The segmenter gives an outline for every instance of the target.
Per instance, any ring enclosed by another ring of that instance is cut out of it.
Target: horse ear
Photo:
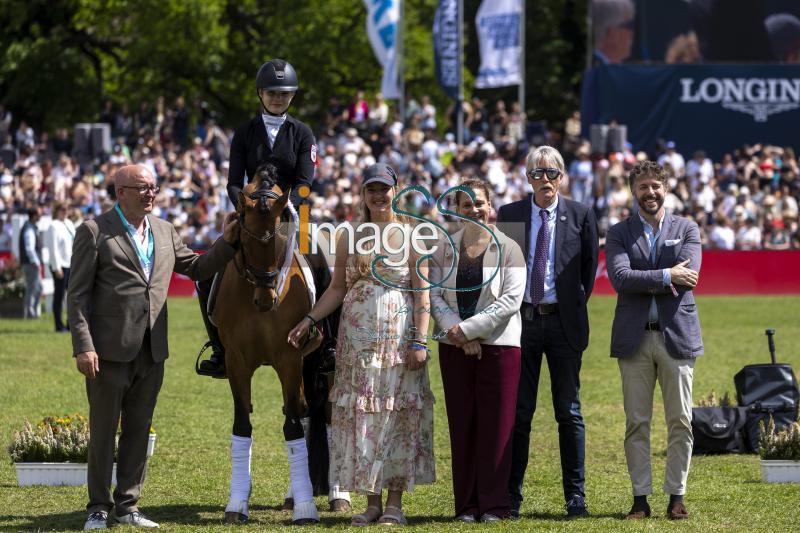
[[[246,201],[244,193],[241,191],[238,192],[237,200],[237,204],[236,211],[241,214],[244,210],[245,204],[246,206]]]
[[[292,189],[290,186],[278,199],[274,205],[280,209],[281,213],[288,203],[289,199]]]

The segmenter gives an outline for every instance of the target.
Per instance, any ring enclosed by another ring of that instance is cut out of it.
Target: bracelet
[[[427,346],[427,343],[425,339],[412,339],[412,342],[426,346]]]
[[[314,318],[309,315],[311,314],[306,314],[304,318],[308,318],[311,322],[311,326],[312,328],[316,328],[317,322]]]
[[[427,346],[414,342],[413,342],[409,344],[409,348],[419,350],[423,350],[427,352],[431,351],[427,348]]]

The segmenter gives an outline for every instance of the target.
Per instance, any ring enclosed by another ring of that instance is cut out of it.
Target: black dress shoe
[[[568,519],[574,519],[588,516],[588,509],[584,497],[578,494],[573,494],[567,501],[565,506]]]

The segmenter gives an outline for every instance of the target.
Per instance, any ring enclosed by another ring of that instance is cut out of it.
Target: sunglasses
[[[559,178],[562,174],[560,170],[553,168],[535,168],[527,172],[528,177],[534,180],[541,180],[545,175],[549,181],[553,181]]]

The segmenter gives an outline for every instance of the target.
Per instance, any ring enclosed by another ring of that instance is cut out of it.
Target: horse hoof
[[[285,498],[283,505],[281,509],[283,511],[292,511],[294,508],[294,499],[292,498]]]
[[[347,512],[351,511],[351,504],[349,501],[342,499],[336,499],[329,502],[329,510],[332,512]]]
[[[248,516],[237,512],[225,512],[225,523],[230,524],[242,524],[248,522]]]
[[[318,519],[308,518],[304,518],[300,519],[294,520],[292,522],[293,525],[298,525],[300,526],[305,525],[309,525],[318,523],[319,521]]]

